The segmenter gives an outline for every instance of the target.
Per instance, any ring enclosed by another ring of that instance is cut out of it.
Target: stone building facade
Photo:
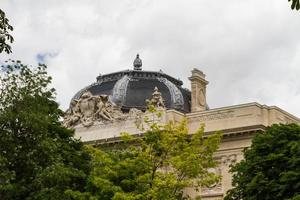
[[[211,169],[216,173],[222,176],[222,180],[217,184],[209,188],[204,188],[199,192],[189,189],[186,192],[193,196],[201,195],[202,199],[211,200],[222,199],[227,190],[231,188],[231,175],[229,172],[229,166],[240,161],[243,157],[242,153],[243,149],[250,146],[252,137],[259,131],[264,130],[269,126],[276,123],[300,123],[300,119],[275,106],[262,105],[258,103],[249,103],[219,108],[209,109],[206,99],[206,87],[208,83],[203,72],[197,69],[192,70],[192,74],[189,78],[191,82],[191,91],[183,88],[181,81],[161,72],[142,71],[142,60],[139,57],[134,63],[134,70],[127,70],[96,77],[97,81],[81,90],[75,95],[71,101],[70,107],[65,119],[65,125],[70,126],[75,128],[75,136],[86,143],[99,144],[113,144],[120,141],[120,133],[125,131],[134,135],[139,135],[143,134],[141,130],[137,128],[137,124],[143,123],[142,121],[146,107],[146,99],[163,108],[163,113],[162,122],[166,122],[171,121],[178,122],[185,118],[187,119],[188,127],[191,134],[198,129],[201,124],[205,124],[205,134],[209,135],[217,131],[221,131],[223,135],[222,141],[218,150],[215,155],[220,165],[215,169]]]

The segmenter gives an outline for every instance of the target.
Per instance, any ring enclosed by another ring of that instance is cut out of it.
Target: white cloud
[[[1,8],[5,10],[15,29],[13,33],[15,40],[13,47],[13,54],[9,56],[1,55],[4,59],[8,57],[20,59],[26,63],[33,64],[37,62],[38,55],[43,56],[49,67],[49,72],[53,77],[53,84],[57,89],[59,101],[64,109],[71,98],[78,90],[95,81],[97,75],[130,68],[136,53],[140,53],[146,70],[157,70],[161,69],[172,76],[181,78],[185,83],[185,87],[189,87],[188,77],[192,68],[197,67],[205,72],[209,81],[208,96],[210,108],[255,101],[263,104],[279,106],[291,113],[300,116],[300,82],[297,78],[300,74],[300,42],[299,38],[300,29],[299,12],[292,11],[288,2],[280,0],[238,0],[218,1],[204,0],[200,1],[192,0],[187,1],[173,0],[158,1],[142,0],[105,1],[93,0],[79,0],[73,1],[46,0],[42,1],[32,0],[2,0]]]

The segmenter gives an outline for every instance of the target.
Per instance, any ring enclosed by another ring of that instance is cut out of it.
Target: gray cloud
[[[57,88],[58,98],[62,108],[66,108],[70,99],[78,90],[95,81],[96,76],[100,73],[104,74],[109,72],[132,68],[132,62],[136,53],[140,53],[146,70],[157,70],[161,69],[166,73],[179,78],[185,82],[185,87],[189,87],[188,77],[192,68],[197,67],[205,72],[210,83],[208,87],[208,101],[211,108],[255,101],[266,105],[276,105],[300,117],[300,83],[299,79],[300,71],[300,44],[299,37],[300,29],[299,12],[291,11],[288,1],[276,0],[247,0],[241,1],[237,0],[219,1],[204,0],[200,1],[193,0],[185,1],[173,0],[157,1],[143,0],[105,1],[87,0],[67,1],[49,0],[45,1],[23,0],[4,0],[2,7],[7,13],[15,30],[13,34],[16,40],[13,46],[13,54],[8,56],[1,55],[3,60],[9,57],[20,59],[27,63],[32,64],[39,62],[38,55],[43,56],[43,60],[49,65],[49,72],[53,77],[53,86]]]

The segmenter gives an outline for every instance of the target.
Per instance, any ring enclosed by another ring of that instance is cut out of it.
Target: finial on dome
[[[139,54],[137,54],[135,59],[133,63],[134,69],[135,70],[142,70],[142,61],[139,57]]]

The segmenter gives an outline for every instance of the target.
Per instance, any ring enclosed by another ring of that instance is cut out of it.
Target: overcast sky
[[[228,0],[224,1],[202,0],[106,0],[0,0],[0,8],[4,10],[15,29],[13,33],[15,41],[12,47],[14,53],[8,56],[0,55],[0,59],[12,58],[21,60],[25,63],[34,65],[39,62],[46,63],[53,78],[53,85],[57,90],[57,99],[63,109],[67,107],[72,96],[80,89],[94,82],[99,73],[103,74],[126,69],[132,69],[132,62],[138,52],[143,62],[143,69],[156,71],[160,70],[184,81],[184,87],[190,88],[190,84],[187,78],[194,67],[204,71],[209,82],[207,93],[208,103],[211,108],[254,102],[270,105],[275,105],[293,114],[300,117],[300,12],[292,11],[287,0]]]

